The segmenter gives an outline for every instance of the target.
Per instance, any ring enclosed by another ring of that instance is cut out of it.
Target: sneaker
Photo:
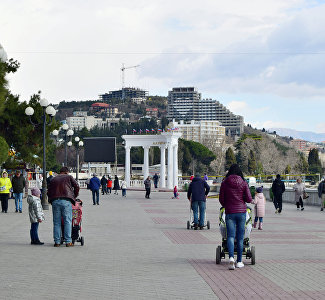
[[[237,262],[236,264],[236,268],[243,268],[244,267],[244,263],[242,262]]]
[[[299,210],[299,208],[296,209]]]
[[[304,209],[304,207],[302,207],[301,210],[302,212]]]
[[[75,245],[72,243],[66,243],[66,247],[73,247]]]
[[[276,209],[275,214],[278,214],[278,209]]]
[[[230,257],[229,260],[229,270],[235,270],[235,262],[233,257]]]
[[[60,244],[55,243],[54,246],[55,247],[60,247]]]

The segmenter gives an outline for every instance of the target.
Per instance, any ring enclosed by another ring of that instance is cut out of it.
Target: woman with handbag
[[[304,209],[303,201],[304,197],[305,190],[305,186],[302,182],[301,178],[299,178],[298,177],[297,182],[293,187],[293,188],[295,192],[295,199],[297,207],[297,210],[299,210],[301,206],[301,210],[302,212]]]

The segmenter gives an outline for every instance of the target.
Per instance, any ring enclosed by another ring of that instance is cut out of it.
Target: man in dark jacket
[[[89,189],[92,191],[93,205],[99,205],[99,191],[101,184],[99,178],[98,178],[96,173],[93,173],[93,177],[90,180],[89,185]]]
[[[206,181],[202,179],[200,175],[198,173],[193,179],[189,186],[187,195],[188,199],[191,203],[191,207],[193,211],[194,221],[194,229],[197,230],[199,226],[201,230],[203,229],[204,225],[204,221],[206,205],[206,198],[210,190],[210,188]],[[200,214],[198,219],[198,209]]]
[[[282,194],[283,194],[285,190],[285,186],[283,180],[282,182],[280,174],[277,174],[275,179],[272,185],[272,190],[274,197],[274,205],[276,209],[275,213],[281,213],[282,209]]]
[[[102,187],[102,195],[107,194],[108,194],[107,183],[108,181],[106,177],[104,176],[106,175],[103,175],[100,182]]]
[[[149,175],[146,180],[144,182],[146,192],[145,197],[146,198],[150,199],[151,185],[151,180]]]
[[[26,184],[25,179],[22,175],[21,177],[21,172],[18,170],[17,170],[12,180],[12,187],[15,200],[15,202],[16,214],[19,210],[20,213],[22,213],[22,200],[24,191]]]
[[[62,167],[60,170],[60,174],[52,179],[48,189],[48,201],[52,204],[53,220],[53,225],[54,247],[59,247],[61,242],[61,230],[62,218],[63,220],[64,230],[63,234],[66,247],[70,247],[73,246],[71,237],[72,225],[72,204],[75,204],[75,200],[79,193],[79,185],[72,176],[68,174],[70,170],[66,167]]]
[[[323,180],[319,183],[318,188],[318,195],[321,200],[321,209],[319,210],[323,211],[324,210],[325,198],[325,177],[323,177]]]
[[[158,187],[158,183],[159,177],[156,172],[155,175],[153,177],[154,185],[156,189]]]

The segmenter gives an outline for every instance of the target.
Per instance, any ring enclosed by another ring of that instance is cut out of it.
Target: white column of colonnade
[[[161,188],[165,188],[166,187],[166,183],[165,179],[166,175],[165,168],[165,152],[166,148],[165,146],[161,146],[160,148],[161,152],[160,167],[160,186]]]
[[[149,150],[150,146],[143,146],[144,152],[144,164],[143,169],[144,181],[149,175]]]
[[[126,146],[125,149],[125,180],[128,188],[129,186],[130,188],[130,149],[131,147]]]
[[[167,181],[167,188],[172,189],[173,187],[173,177],[174,179],[173,172],[173,149],[171,144],[169,144],[167,149],[168,151],[168,164]]]
[[[173,146],[173,187],[176,186],[178,187],[178,144]]]

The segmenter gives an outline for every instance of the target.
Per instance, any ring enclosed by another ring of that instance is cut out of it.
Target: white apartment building
[[[121,118],[123,119],[117,118],[106,118],[105,120],[101,118],[97,118],[93,116],[80,116],[78,117],[68,117],[66,118],[66,122],[71,129],[76,130],[80,130],[85,127],[89,130],[97,126],[101,128],[115,128],[116,125],[122,120],[126,122],[130,123],[128,118]]]
[[[178,130],[182,135],[183,139],[195,141],[205,145],[207,140],[211,141],[211,140],[215,141],[217,146],[221,146],[223,142],[226,132],[226,128],[218,121],[209,120],[199,121],[192,120],[188,122],[181,121],[177,122],[173,121],[169,123],[168,127]]]

